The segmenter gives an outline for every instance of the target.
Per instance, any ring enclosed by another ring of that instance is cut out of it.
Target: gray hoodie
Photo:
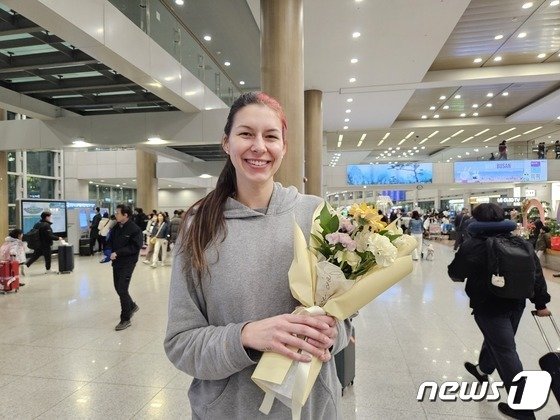
[[[189,393],[193,419],[291,419],[291,411],[276,399],[269,415],[265,416],[259,410],[264,394],[250,379],[261,353],[251,349],[245,349],[241,342],[241,329],[248,322],[291,312],[298,306],[289,289],[287,274],[293,258],[293,216],[306,235],[310,230],[313,212],[322,200],[317,197],[299,194],[294,187],[284,188],[276,182],[268,208],[262,212],[250,209],[230,197],[226,203],[225,214],[227,229],[227,238],[206,252],[210,275],[205,275],[200,283],[194,281],[193,269],[183,271],[183,255],[177,255],[173,263],[169,302],[169,319],[164,345],[168,357],[177,368],[194,377]],[[323,367],[302,413],[302,419],[341,419],[339,403],[340,390],[333,357]],[[339,336],[330,353],[334,354],[347,346],[350,327],[348,322],[338,322]]]

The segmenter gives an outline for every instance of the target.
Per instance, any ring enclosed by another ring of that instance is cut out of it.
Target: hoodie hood
[[[292,211],[297,204],[299,193],[296,188],[292,186],[285,188],[279,183],[275,181],[274,185],[272,195],[267,209],[265,213],[249,208],[233,198],[228,198],[225,204],[224,217],[227,219],[239,219],[251,217],[262,217],[266,215],[278,215]]]

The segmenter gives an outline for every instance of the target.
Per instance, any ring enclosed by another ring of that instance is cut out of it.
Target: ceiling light
[[[149,137],[147,143],[152,145],[163,144],[167,143],[167,142],[163,140],[159,137],[157,137],[159,136]]]
[[[356,78],[354,77],[353,77],[349,79],[349,82],[352,83],[356,82]]]
[[[461,117],[466,117],[466,114],[465,113],[461,113],[460,116]]]
[[[462,129],[458,131],[452,135],[450,136],[453,137],[454,137],[460,134],[465,130],[463,129]]]
[[[492,103],[488,103],[487,102],[486,107],[492,107]]]
[[[446,104],[443,108],[444,110],[448,110],[449,108],[448,104],[447,106]]]
[[[421,119],[427,119],[427,115],[423,115],[422,114]]]
[[[349,98],[346,100],[348,103],[352,103],[353,102],[353,98]]]
[[[499,40],[503,38],[503,35],[501,34],[497,35],[493,38],[496,40]]]
[[[461,142],[461,143],[465,143],[469,141],[475,137],[473,136],[471,136],[467,138],[462,141]]]
[[[476,148],[475,147],[474,152],[478,152],[479,150],[480,149]]]
[[[440,132],[437,130],[436,130],[427,137],[428,139],[431,138],[438,133]]]
[[[495,134],[494,136],[492,136],[489,138],[488,138],[482,142],[487,142],[497,137]]]
[[[438,119],[439,118],[439,114],[435,114],[433,117],[434,119]]]
[[[502,93],[502,96],[507,96],[510,94],[506,91]]]
[[[447,137],[447,138],[441,141],[440,140],[440,144],[442,144],[446,142],[451,139],[451,137]]]
[[[455,99],[459,99],[462,97],[460,96],[462,95],[458,94],[454,96]]]
[[[527,2],[522,5],[522,9],[528,9],[532,7],[533,6],[533,2]]]
[[[521,136],[521,134],[514,136],[507,139],[504,141],[509,141],[513,139],[517,138]]]
[[[482,58],[479,57],[474,59],[474,63],[478,63],[482,62]]]
[[[213,38],[209,35],[204,35],[203,39],[206,41],[211,41],[212,39]]]
[[[229,66],[232,64],[228,61],[225,61],[224,64],[225,66]]]
[[[430,110],[432,110],[432,111],[436,109],[436,107],[434,106],[430,106]]]
[[[472,105],[472,108],[478,108],[478,103],[477,105],[476,103]]]
[[[464,153],[468,156],[469,154],[470,156],[470,152],[469,152]]]
[[[518,34],[517,37],[520,38],[524,38],[528,35],[527,34],[526,32],[522,32]]]
[[[367,134],[368,133],[363,133],[360,139],[360,143],[361,142],[366,138]]]
[[[343,129],[346,130],[348,129],[348,126],[343,126]]]
[[[175,3],[180,6],[184,5],[184,0],[175,0]]]
[[[424,146],[422,146],[421,149],[423,150],[427,147]]]
[[[522,134],[528,134],[532,132],[536,131],[542,128],[542,126],[538,126],[540,127],[537,127],[533,129],[527,131]]]
[[[353,64],[354,64],[358,62],[358,59],[357,58],[353,58],[349,61]]]
[[[411,131],[405,138],[405,139],[409,139],[414,133],[414,131]]]
[[[89,181],[89,184],[93,184],[93,181]]]
[[[387,132],[383,138],[383,140],[387,139],[389,137],[390,133],[391,132]]]
[[[425,143],[428,139],[429,138],[424,138],[423,140],[418,143],[421,144]],[[423,147],[424,149],[424,146]]]
[[[474,135],[476,137],[480,135],[485,133],[485,132],[489,131],[489,128],[485,129],[479,132]]]
[[[444,95],[442,95],[438,98],[441,100],[445,100],[446,98],[446,96]]]
[[[241,85],[245,85],[245,81],[240,81],[239,84]]]
[[[344,111],[348,114],[351,113],[351,109],[346,109],[346,111]]]
[[[476,112],[472,114],[474,115],[472,116],[476,117],[480,114],[477,112]]]
[[[495,62],[498,62],[502,60],[502,57],[500,56],[496,56],[494,59]]]
[[[540,59],[545,58],[546,56],[546,54],[545,53],[541,53],[536,56]]]
[[[406,138],[404,138],[397,144],[399,145],[403,144],[406,140]]]
[[[351,120],[349,118],[345,118],[344,121],[344,122],[348,122]]]
[[[502,135],[510,132],[516,129],[516,127],[512,127],[514,128],[511,128],[500,133],[498,134],[501,135]]]
[[[554,0],[548,5],[551,6],[556,6],[560,4],[560,0]]]
[[[492,97],[495,95],[491,92],[488,92],[486,96],[491,98]]]
[[[559,116],[556,118],[560,120],[560,116]]]
[[[353,38],[359,38],[361,35],[361,33],[359,32],[354,32],[352,35]]]
[[[461,155],[457,155],[457,158],[462,158],[462,156]]]

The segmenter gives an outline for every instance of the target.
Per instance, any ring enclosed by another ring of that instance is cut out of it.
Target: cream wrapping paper
[[[376,266],[366,274],[355,280],[338,281],[330,266],[323,270],[319,265],[319,271],[327,272],[327,278],[318,279],[317,274],[318,259],[308,246],[303,232],[294,219],[294,258],[288,274],[290,289],[293,296],[304,306],[297,309],[293,313],[315,315],[329,314],[339,320],[346,319],[409,274],[412,270],[412,262],[410,254],[416,246],[416,240],[408,235],[399,238],[397,257],[393,264],[387,267]],[[252,380],[266,393],[260,411],[265,414],[269,413],[275,398],[277,398],[292,410],[292,418],[296,420],[300,418],[302,409],[310,393],[322,367],[322,362],[314,356],[310,363],[296,362],[282,355],[272,352],[264,352],[252,376]],[[315,223],[311,229],[315,232],[321,231],[316,218],[321,206],[319,206],[314,216]],[[394,223],[386,228],[394,233],[398,229]],[[325,302],[322,307],[316,306],[316,302]],[[316,283],[332,283],[318,287]]]

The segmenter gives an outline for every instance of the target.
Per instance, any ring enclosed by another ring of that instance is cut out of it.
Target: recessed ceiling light
[[[458,94],[454,96],[455,99],[459,99],[462,97],[460,96],[462,95]]]
[[[423,115],[422,114],[421,119],[427,119],[427,115]]]
[[[475,137],[479,136],[479,135],[483,134],[488,131],[489,131],[489,128],[485,129],[475,134]]]
[[[409,139],[414,133],[414,131],[411,131],[405,138],[405,139]]]
[[[447,106],[446,104],[443,108],[444,110],[448,110],[449,108],[448,104]]]
[[[436,130],[427,137],[428,139],[433,137],[434,136],[438,133],[440,132],[437,130]]]
[[[240,85],[244,85],[246,83],[244,81],[240,81],[239,83]]]
[[[482,62],[482,58],[479,57],[474,59],[474,63],[478,63]]]
[[[385,140],[389,137],[390,133],[391,132],[388,132],[384,135],[383,140]]]
[[[496,56],[494,59],[495,62],[498,62],[502,60],[502,57],[500,56]]]
[[[225,61],[224,64],[225,66],[229,66],[232,64],[228,61]]]
[[[527,35],[527,33],[525,32],[521,32],[516,36],[519,38],[525,38]]]
[[[89,181],[89,184],[93,184],[93,181]]]
[[[497,35],[493,38],[496,40],[499,40],[503,38],[503,35],[501,34]]]
[[[486,107],[492,107],[492,103],[488,103],[487,102]]]
[[[209,35],[204,35],[203,39],[206,41],[211,41],[212,39],[213,38]]]
[[[349,79],[349,82],[352,83],[356,82],[356,78],[353,77]]]
[[[353,98],[347,98],[346,102],[347,101],[349,103],[353,102]]]
[[[440,140],[440,144],[442,144],[446,142],[451,139],[451,137],[447,137],[447,138],[441,141]]]
[[[441,100],[445,100],[446,98],[446,96],[444,95],[442,95],[438,98]]]
[[[458,131],[452,135],[450,136],[453,137],[454,137],[462,133],[463,131],[464,133],[464,129],[462,129]]]
[[[361,33],[359,32],[354,32],[352,35],[353,38],[359,38],[361,35]]]
[[[514,136],[507,139],[504,141],[509,141],[519,137],[522,135],[520,134],[515,136]]]
[[[476,117],[480,114],[477,112],[476,112],[472,114],[474,115],[472,116]]]
[[[211,175],[207,174],[206,175],[205,173],[198,176],[201,178],[205,178],[205,179],[213,177]]]
[[[149,137],[147,143],[150,144],[154,145],[157,144],[163,144],[167,143],[167,142],[163,140],[159,137],[157,137],[159,136]]]
[[[532,7],[533,6],[533,2],[527,2],[522,5],[523,10],[524,9],[528,9]]]
[[[465,113],[461,113],[460,116],[461,117],[466,117],[466,114]]]
[[[346,130],[348,129],[348,126],[344,126],[343,129]]]
[[[439,114],[435,114],[433,117],[434,119],[438,119],[439,118]]]
[[[556,6],[560,4],[560,0],[554,0],[548,5],[551,6]]]
[[[348,114],[349,113],[351,113],[351,109],[347,109],[345,112]]]
[[[475,137],[473,136],[471,136],[467,138],[462,141],[461,142],[461,143],[465,143],[469,141]]]
[[[486,96],[488,97],[492,97],[495,95],[491,92],[489,92],[489,94],[488,92]]]
[[[430,110],[432,110],[432,111],[436,109],[436,107],[434,106],[430,106]]]
[[[541,53],[536,56],[540,59],[545,58],[546,56],[546,54],[545,53]]]
[[[510,132],[516,129],[516,127],[512,127],[514,128],[511,128],[500,133],[498,134],[501,135],[502,135]]]
[[[350,119],[349,118],[345,118],[344,121],[345,123],[346,121],[346,123],[350,121]]]
[[[472,108],[478,108],[478,103],[477,105],[476,103],[472,105]]]
[[[358,62],[358,59],[357,58],[353,58],[349,61],[353,64],[354,64]]]
[[[506,91],[502,93],[502,96],[507,96],[510,94]]]
[[[184,5],[184,0],[175,0],[175,3],[180,6]]]
[[[536,131],[542,128],[542,126],[538,126],[540,127],[537,127],[533,129],[527,131],[522,134],[528,134],[532,132]]]

